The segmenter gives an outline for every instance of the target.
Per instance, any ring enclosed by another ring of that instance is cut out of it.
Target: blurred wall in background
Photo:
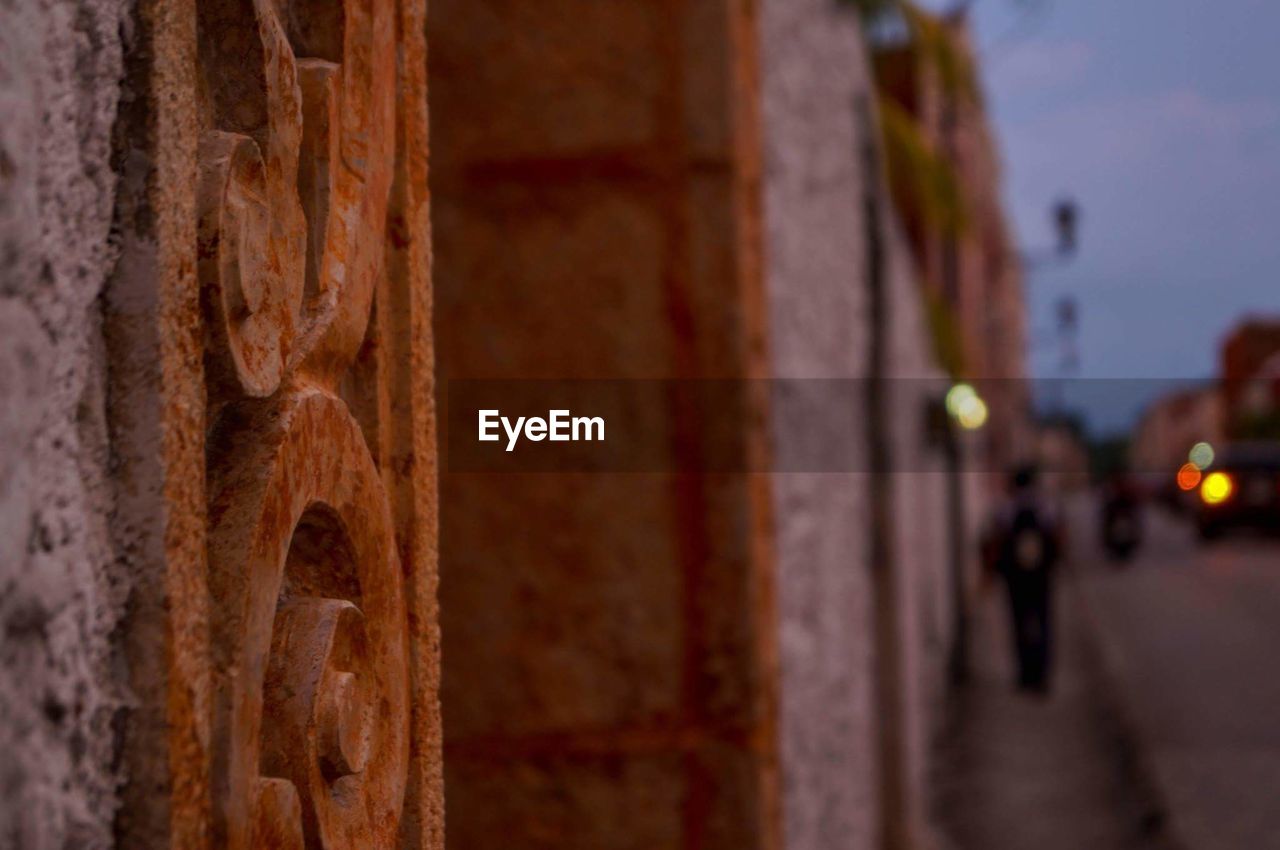
[[[1028,336],[1023,280],[1024,258],[1006,219],[1001,191],[1002,169],[998,141],[986,110],[980,72],[966,16],[920,14],[915,24],[915,39],[886,38],[874,44],[874,64],[888,147],[887,165],[895,203],[917,266],[918,283],[925,295],[933,335],[944,367],[957,379],[982,381],[982,392],[992,414],[984,433],[982,451],[992,470],[1003,471],[1032,457],[1035,450],[1026,367]]]

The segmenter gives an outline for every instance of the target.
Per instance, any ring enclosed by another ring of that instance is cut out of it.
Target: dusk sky
[[[1036,377],[1056,376],[1057,353],[1052,344],[1053,303],[1068,293],[1080,301],[1081,377],[1203,379],[1215,374],[1218,340],[1246,312],[1280,314],[1280,2],[1265,0],[978,0],[973,9],[988,101],[1003,152],[1005,193],[1024,250],[1052,244],[1047,211],[1054,198],[1070,193],[1083,209],[1079,258],[1065,267],[1036,271],[1027,277],[1033,335],[1032,368]],[[1166,380],[1144,385],[1125,380],[1114,393],[1094,387],[1086,404],[1093,427],[1108,430],[1127,424],[1146,396],[1168,387]]]

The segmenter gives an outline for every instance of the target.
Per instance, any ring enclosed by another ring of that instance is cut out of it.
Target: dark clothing
[[[1052,631],[1051,627],[1052,573],[1059,556],[1060,533],[1055,513],[1032,494],[1020,493],[998,512],[992,529],[996,569],[1005,581],[1010,601],[1010,618],[1017,665],[1017,684],[1022,688],[1044,690],[1048,685],[1051,663]]]
[[[1052,654],[1051,612],[1052,608],[1052,581],[1048,570],[1036,572],[1006,573],[1006,584],[1008,589],[1013,643],[1017,660],[1017,683],[1019,687],[1029,689],[1044,689],[1048,685]]]

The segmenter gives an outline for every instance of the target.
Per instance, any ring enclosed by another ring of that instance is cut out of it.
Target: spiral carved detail
[[[210,120],[200,144],[198,269],[203,302],[211,418],[208,435],[209,523],[208,553],[214,675],[212,763],[215,844],[232,850],[386,848],[396,846],[409,761],[409,685],[406,602],[390,504],[378,463],[339,387],[362,350],[382,264],[395,146],[395,4],[390,0],[198,0],[199,58]]]
[[[281,847],[376,848],[393,846],[408,764],[408,687],[405,603],[390,514],[381,479],[358,426],[340,400],[314,387],[287,396],[281,409],[263,409],[246,427],[260,439],[233,453],[216,472],[210,543],[211,587],[226,613],[214,635],[215,646],[224,649],[223,680],[214,726],[221,747],[215,760],[215,784],[224,789],[222,827],[227,848],[274,848],[261,835],[280,835]]]

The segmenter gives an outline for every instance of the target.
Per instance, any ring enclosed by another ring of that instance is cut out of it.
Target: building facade
[[[0,98],[12,118],[0,126],[0,587],[1,849],[16,848],[688,848],[823,850],[929,847],[928,762],[981,508],[974,486],[961,514],[932,417],[951,380],[938,353],[928,285],[939,263],[889,190],[879,94],[858,16],[832,0],[521,4],[414,0],[348,0],[339,6],[213,0],[20,2],[0,12]],[[474,381],[707,382],[729,387],[714,418],[676,390],[636,410],[652,469],[501,473],[450,468],[450,389]],[[1001,334],[965,336],[974,363],[1019,378],[1021,298],[997,214],[992,147],[977,113],[956,142],[981,162],[965,172],[987,228],[964,238],[949,303],[967,329],[999,324]],[[794,396],[816,392],[823,419],[795,417]]]
[[[1130,449],[1130,459],[1135,471],[1150,475],[1164,488],[1172,487],[1177,470],[1188,461],[1188,452],[1196,443],[1204,441],[1214,445],[1220,444],[1227,437],[1225,412],[1221,388],[1216,384],[1171,392],[1154,401],[1143,413],[1134,431]]]
[[[976,58],[965,14],[935,16],[918,11],[913,18],[916,36],[905,41],[894,35],[875,46],[874,65],[886,117],[903,151],[890,166],[894,195],[932,312],[934,333],[948,369],[957,378],[980,382],[992,415],[981,446],[985,465],[998,472],[1035,455],[1026,360],[1028,338],[1023,280],[1023,256],[1007,223],[1002,200],[1000,152],[984,104]]]
[[[1280,319],[1252,315],[1239,322],[1224,338],[1221,348],[1222,399],[1226,430],[1230,435],[1241,438],[1280,437],[1280,426],[1277,422],[1280,405]]]

